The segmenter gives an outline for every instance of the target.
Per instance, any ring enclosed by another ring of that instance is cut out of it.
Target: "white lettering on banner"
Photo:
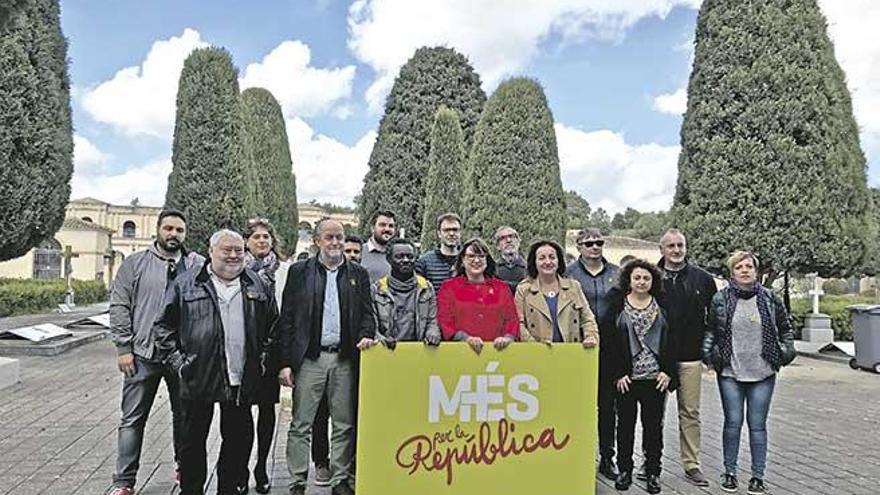
[[[428,421],[433,424],[440,421],[441,415],[448,416],[458,415],[458,421],[497,422],[504,418],[509,418],[515,421],[527,421],[535,418],[539,412],[539,400],[531,392],[536,392],[539,388],[539,381],[535,376],[527,374],[519,374],[506,379],[505,375],[496,373],[499,366],[499,361],[490,361],[486,368],[487,374],[475,375],[463,375],[459,377],[453,393],[449,394],[440,376],[434,375],[429,376],[429,394]]]

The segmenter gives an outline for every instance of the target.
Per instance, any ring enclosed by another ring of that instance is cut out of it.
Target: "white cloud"
[[[419,46],[445,45],[455,48],[468,56],[483,79],[485,86],[490,89],[503,78],[520,70],[539,52],[540,44],[554,34],[566,42],[596,39],[615,42],[621,40],[627,30],[641,19],[651,16],[665,17],[674,6],[697,7],[699,0],[545,0],[514,0],[503,2],[475,2],[471,0],[356,0],[349,9],[349,47],[358,59],[377,71],[377,78],[367,90],[366,97],[372,109],[379,109],[400,68]]]
[[[674,92],[674,93],[662,94],[654,98],[653,105],[653,109],[659,112],[676,115],[681,115],[686,111],[687,105],[687,88],[681,88]]]
[[[129,204],[132,199],[138,198],[141,204],[154,206],[163,205],[168,178],[172,168],[171,158],[167,157],[144,165],[129,168],[124,172],[112,175],[108,174],[91,175],[75,172],[71,182],[72,198],[91,197],[114,204]]]
[[[601,207],[613,214],[629,207],[642,211],[666,210],[671,207],[676,183],[679,146],[664,146],[656,144],[634,145],[626,143],[623,135],[608,130],[584,131],[557,123],[555,127],[558,144],[562,180],[565,190],[575,190],[587,199],[593,208]]]
[[[830,37],[834,40],[836,57],[846,74],[848,86],[852,93],[854,112],[860,128],[862,144],[869,158],[876,163],[880,158],[880,114],[877,110],[880,106],[880,43],[867,41],[876,38],[877,27],[880,23],[880,3],[875,0],[820,0],[820,5],[828,20]]]
[[[82,106],[96,121],[109,124],[119,131],[130,136],[147,135],[170,138],[173,130],[175,115],[175,104],[179,75],[185,59],[193,49],[207,45],[196,30],[186,28],[181,36],[155,42],[141,65],[121,69],[111,78],[86,91],[82,99]]]
[[[74,134],[73,138],[74,148],[73,157],[74,155],[74,168],[77,173],[87,173],[94,172],[96,168],[106,163],[108,157],[86,138],[78,134]]]
[[[311,117],[334,109],[333,115],[343,119],[351,114],[342,107],[333,108],[337,103],[350,97],[356,68],[351,65],[340,68],[322,69],[311,67],[311,52],[307,45],[299,41],[284,41],[263,58],[261,62],[248,65],[240,82],[242,89],[255,86],[268,89],[279,101],[287,117]]]
[[[368,161],[377,133],[372,129],[362,136],[353,146],[349,146],[330,137],[317,133],[305,122],[299,118],[287,119],[287,131],[293,159],[293,168],[297,182],[297,198],[299,202],[306,202],[313,199],[340,205],[352,205],[354,196],[360,193],[364,176],[368,169]]]

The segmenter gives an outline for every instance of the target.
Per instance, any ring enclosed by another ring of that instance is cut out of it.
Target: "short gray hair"
[[[209,244],[212,249],[217,246],[222,239],[228,237],[232,237],[244,243],[244,240],[240,233],[233,231],[229,229],[222,229],[212,234],[210,238]]]
[[[663,239],[670,235],[676,235],[680,236],[684,239],[686,244],[686,237],[682,231],[676,228],[668,228],[660,238],[659,243],[662,247],[663,243]]]
[[[513,235],[518,238],[519,238],[519,233],[513,227],[506,225],[504,225],[495,230],[494,238],[495,242],[499,242],[501,232],[505,230],[509,230],[512,231]]]

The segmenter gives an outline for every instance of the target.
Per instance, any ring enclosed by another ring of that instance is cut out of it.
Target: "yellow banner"
[[[356,492],[360,495],[504,494],[551,493],[586,495],[595,494],[595,452],[597,437],[597,403],[598,349],[584,350],[580,344],[556,344],[551,347],[538,343],[515,343],[499,353],[489,343],[478,356],[465,343],[444,343],[434,349],[419,343],[400,344],[393,352],[379,345],[362,354],[359,399]]]

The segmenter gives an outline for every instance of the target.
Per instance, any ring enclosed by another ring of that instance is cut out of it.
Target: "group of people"
[[[332,487],[333,495],[346,495],[354,492],[359,355],[377,344],[393,350],[398,342],[420,342],[434,347],[445,341],[464,342],[478,354],[486,344],[502,350],[515,342],[576,343],[599,355],[598,399],[599,471],[623,491],[632,485],[634,430],[639,408],[643,431],[644,466],[635,476],[644,480],[648,493],[659,493],[666,394],[677,393],[681,454],[686,479],[701,487],[709,484],[700,467],[700,393],[704,363],[715,369],[725,415],[723,491],[736,492],[739,439],[744,417],[748,420],[752,461],[749,494],[765,494],[766,419],[778,369],[795,358],[788,316],[777,297],[757,282],[758,257],[739,251],[729,258],[730,283],[718,292],[714,277],[688,261],[685,236],[675,228],[666,232],[660,242],[661,259],[657,265],[636,258],[618,267],[603,257],[604,237],[600,231],[586,228],[577,235],[578,258],[566,266],[564,249],[553,240],[537,240],[521,255],[519,234],[509,225],[498,228],[494,237],[498,260],[479,237],[462,242],[463,220],[453,212],[439,216],[435,225],[440,245],[420,256],[415,243],[397,236],[395,213],[380,210],[371,216],[368,241],[345,235],[342,224],[328,218],[318,222],[313,233],[316,255],[282,261],[273,227],[266,219],[251,219],[241,232],[224,229],[212,234],[207,259],[185,249],[186,218],[180,211],[166,210],[159,215],[155,245],[125,258],[112,288],[110,316],[119,370],[124,374],[117,460],[111,495],[133,495],[146,422],[161,380],[165,381],[171,401],[176,472],[181,494],[202,494],[207,476],[206,441],[217,403],[222,441],[216,474],[219,494],[247,494],[252,473],[258,494],[271,490],[266,461],[273,441],[280,386],[292,387],[293,410],[286,443],[290,494],[303,495],[311,462],[315,465],[315,484]],[[252,470],[247,466],[256,436],[257,460]],[[255,435],[252,407],[259,406]]]

